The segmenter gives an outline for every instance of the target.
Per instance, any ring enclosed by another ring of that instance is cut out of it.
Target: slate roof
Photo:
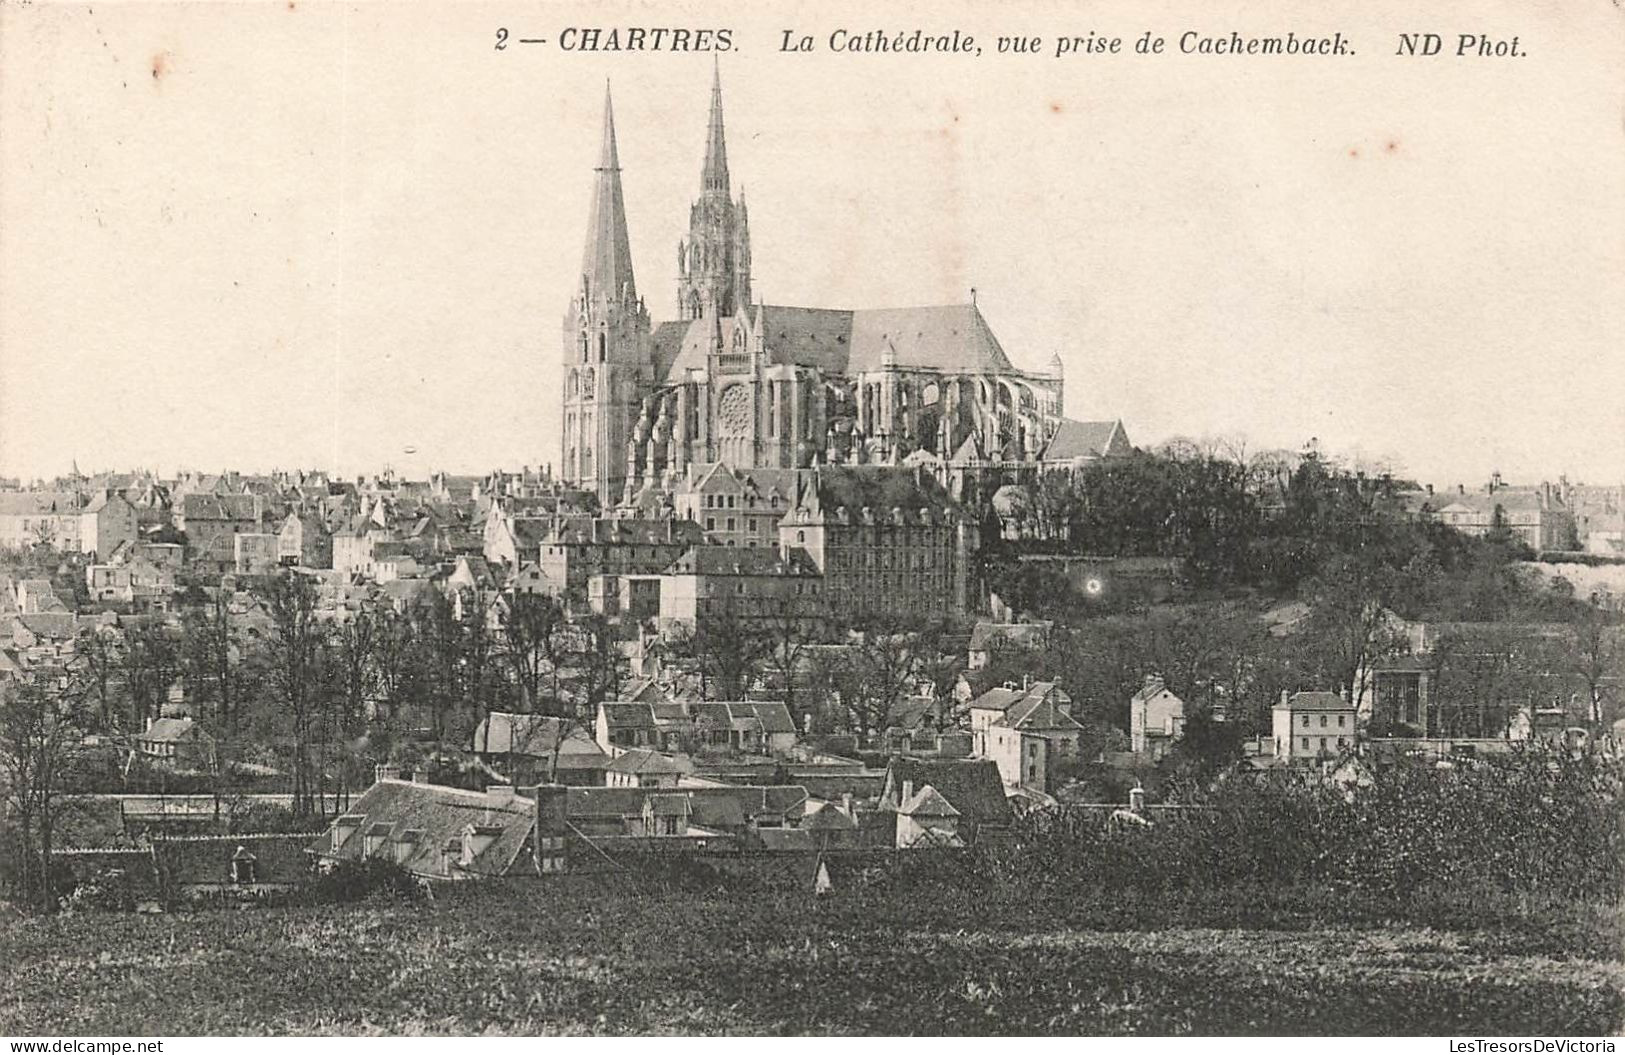
[[[960,812],[961,817],[976,827],[983,825],[1001,827],[1011,824],[1012,816],[996,763],[990,760],[935,760],[898,757],[891,759],[881,800],[895,809],[900,805],[902,784],[909,780],[917,790],[929,784]]]
[[[0,492],[0,515],[56,515],[75,514],[80,511],[78,495],[72,492],[17,491],[13,492]]]
[[[567,816],[587,823],[641,816],[645,800],[654,795],[681,795],[688,798],[693,817],[706,817],[711,823],[706,826],[724,826],[724,820],[735,815],[745,820],[758,817],[798,820],[808,798],[805,788],[794,785],[759,787],[734,786],[669,789],[614,787],[568,787],[567,792]]]
[[[915,792],[910,800],[900,805],[897,813],[915,817],[958,817],[962,814],[955,808],[931,785],[927,785]]]
[[[657,722],[652,707],[649,703],[620,702],[604,702],[599,705],[608,726],[612,729],[653,729]]]
[[[692,547],[665,569],[664,574],[671,575],[695,574],[716,576],[729,575],[749,575],[758,576],[773,575],[816,574],[816,569],[805,556],[804,551],[796,551],[802,559],[785,559],[775,547],[741,547],[711,544]]]
[[[384,853],[394,850],[397,837],[412,831],[417,834],[401,863],[408,869],[421,875],[446,875],[441,869],[441,850],[459,839],[467,826],[493,831],[497,838],[465,868],[456,864],[457,853],[452,853],[452,870],[491,876],[507,874],[515,865],[534,826],[534,804],[529,798],[393,780],[378,781],[353,803],[350,811],[310,845],[316,852],[339,859],[363,857],[366,831],[379,832],[389,841]],[[334,830],[348,820],[356,830],[343,844],[333,847]]]
[[[854,819],[839,807],[831,803],[826,802],[811,813],[801,822],[800,829],[807,831],[856,831],[858,826]]]
[[[1061,461],[1079,458],[1103,457],[1109,454],[1128,453],[1130,446],[1120,420],[1086,422],[1062,419],[1040,458],[1046,461]]]
[[[865,507],[878,522],[883,522],[896,508],[911,515],[909,523],[921,524],[920,511],[927,511],[938,525],[960,515],[960,507],[933,477],[884,466],[825,466],[799,473],[792,505],[828,515],[844,507],[855,522]]]
[[[596,518],[597,533],[594,537],[594,517],[569,517],[559,519],[538,542],[553,545],[636,545],[641,546],[674,545],[694,546],[704,543],[703,527],[693,521],[658,518]]]
[[[1026,687],[1000,686],[991,688],[975,698],[970,705],[971,709],[1007,712],[1024,700],[1040,700],[1056,691],[1055,682],[1036,682]]]
[[[1306,691],[1293,694],[1285,705],[1292,711],[1308,711],[1312,712],[1329,711],[1346,711],[1354,709],[1354,705],[1335,693],[1323,691]]]
[[[1081,724],[1059,708],[1054,693],[1038,696],[1029,695],[1009,708],[995,724],[1032,731],[1081,730]]]
[[[181,511],[183,518],[189,520],[218,520],[235,521],[258,520],[262,506],[259,498],[255,495],[237,494],[189,493],[182,498]]]
[[[751,306],[745,326],[760,322],[770,363],[816,367],[826,374],[851,374],[878,369],[889,360],[904,369],[933,369],[948,372],[1018,373],[974,303],[918,307],[849,310],[770,305]],[[732,346],[733,332],[742,320],[729,317],[665,323],[654,329],[653,343],[656,374],[662,381],[685,369],[706,369],[714,335],[719,331],[724,349]]]
[[[684,768],[668,756],[652,750],[635,748],[627,750],[611,759],[607,767],[608,772],[647,775],[678,774],[684,772]]]
[[[783,702],[761,701],[724,702],[720,701],[704,701],[686,704],[690,715],[697,721],[704,719],[717,724],[733,725],[742,720],[759,723],[763,732],[769,734],[796,733],[795,722]]]

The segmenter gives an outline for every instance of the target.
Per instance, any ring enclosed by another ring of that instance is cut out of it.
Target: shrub
[[[306,900],[322,903],[352,903],[374,896],[403,899],[414,899],[423,896],[423,884],[401,865],[383,858],[372,857],[360,860],[343,860],[331,869],[314,877],[305,888]]]
[[[1617,903],[1625,886],[1624,765],[1617,761],[1532,749],[1443,769],[1406,763],[1377,773],[1374,785],[1348,795],[1336,787],[1307,783],[1290,776],[1270,784],[1224,783],[1198,808],[1152,814],[1148,825],[1111,822],[1098,810],[1062,808],[1021,817],[1009,845],[982,850],[984,867],[1003,880],[1036,890],[1075,889],[1081,885],[1114,889],[1188,889],[1194,886],[1320,884],[1399,902],[1429,888],[1476,889]]]
[[[79,880],[70,893],[59,899],[63,911],[132,911],[134,906],[134,899],[127,873],[119,869],[105,869]]]

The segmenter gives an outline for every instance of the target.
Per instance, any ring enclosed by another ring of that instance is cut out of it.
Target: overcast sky
[[[1625,19],[1612,3],[1438,6],[1419,24],[1401,4],[1287,18],[1260,2],[1031,4],[949,18],[947,5],[677,6],[278,3],[0,6],[0,476],[133,467],[481,470],[557,459],[560,324],[579,266],[606,76],[612,79],[636,276],[656,320],[673,315],[676,246],[700,182],[711,55],[565,53],[554,43],[567,25],[731,27],[737,51],[721,56],[730,168],[749,201],[756,290],[768,303],[877,308],[977,300],[1012,359],[1033,369],[1062,354],[1070,416],[1121,419],[1138,445],[1178,435],[1246,434],[1255,448],[1303,445],[1391,460],[1421,480],[1477,483],[1497,468],[1510,478],[1625,479]],[[1109,33],[1131,42],[1148,28],[1176,43],[1180,32],[1346,33],[1358,53],[1344,59],[991,55],[999,33]],[[777,53],[781,28],[804,28],[821,42],[840,27],[969,29],[987,46],[981,58]],[[1519,37],[1527,58],[1396,59],[1397,32],[1470,30]],[[550,42],[494,49],[497,27]]]

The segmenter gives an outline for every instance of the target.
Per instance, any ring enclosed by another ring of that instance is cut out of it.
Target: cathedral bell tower
[[[635,286],[611,102],[606,82],[602,142],[581,270],[563,325],[563,479],[569,484],[597,493],[601,505],[607,506],[619,497],[626,471],[624,451],[642,400],[653,385],[649,316]]]
[[[722,112],[719,68],[714,64],[707,141],[700,198],[691,205],[689,236],[678,245],[678,303],[680,320],[690,320],[714,316],[733,316],[751,303],[748,218],[743,193],[735,203],[731,197]]]

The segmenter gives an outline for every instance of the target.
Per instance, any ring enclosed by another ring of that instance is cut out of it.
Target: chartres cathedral
[[[907,465],[945,475],[950,466],[1035,467],[1128,452],[1120,422],[1070,422],[1062,417],[1062,363],[1057,355],[1042,373],[1015,368],[974,303],[914,308],[833,309],[768,305],[753,300],[749,218],[743,197],[732,197],[719,80],[714,73],[699,196],[690,209],[688,236],[675,247],[678,319],[653,325],[635,280],[611,105],[606,88],[602,143],[579,281],[564,319],[563,477],[612,506],[717,462],[734,471],[862,464]]]

